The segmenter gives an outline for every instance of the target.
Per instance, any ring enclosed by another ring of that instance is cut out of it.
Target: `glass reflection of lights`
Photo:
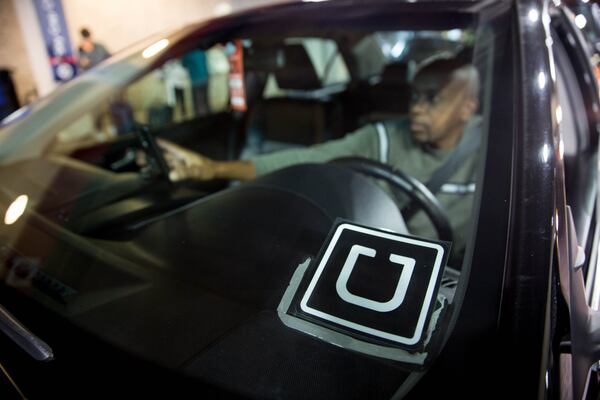
[[[402,53],[404,50],[406,46],[406,43],[403,41],[398,41],[391,49],[391,54],[394,58],[398,58]]]
[[[559,156],[561,160],[564,158],[564,142],[562,138],[559,141]]]
[[[28,200],[28,195],[20,195],[11,203],[7,210],[5,215],[4,222],[7,225],[11,225],[15,223],[23,214],[27,206]]]
[[[587,20],[584,15],[580,14],[578,14],[575,18],[575,22],[576,26],[580,29],[582,29],[586,26],[587,22]]]
[[[539,11],[536,9],[531,9],[528,13],[528,17],[531,22],[537,22],[539,19]]]
[[[390,54],[391,50],[391,45],[388,43],[384,43],[381,48],[384,55],[388,56]]]
[[[462,31],[459,29],[452,29],[447,32],[447,37],[449,40],[458,41],[460,40],[462,35]]]
[[[10,114],[0,121],[0,126],[8,125],[9,124],[18,120],[23,117],[27,115],[31,110],[29,106],[23,106]]]
[[[546,24],[550,24],[551,20],[551,19],[550,15],[546,12],[544,12],[542,16],[542,21]]]
[[[555,112],[555,113],[557,124],[559,124],[562,122],[563,116],[562,109],[560,105],[556,107]]]
[[[547,78],[545,73],[544,72],[540,72],[538,75],[538,80],[537,78],[539,88],[542,89],[544,89],[546,85],[547,81]]]
[[[544,163],[545,163],[549,162],[551,150],[550,152],[550,147],[548,144],[544,144],[541,150],[540,155],[541,158]]]
[[[596,263],[596,271],[593,284],[590,286],[592,287],[591,306],[592,310],[597,311],[600,307],[600,273],[597,272],[600,271],[600,258],[597,258]]]
[[[169,39],[162,39],[149,46],[144,50],[142,54],[143,58],[147,59],[152,57],[154,56],[163,50],[167,47],[169,43]]]

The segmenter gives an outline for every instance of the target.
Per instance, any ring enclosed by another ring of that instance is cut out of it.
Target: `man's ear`
[[[460,114],[461,120],[465,122],[469,120],[477,110],[479,105],[477,100],[475,99],[466,99],[463,103],[462,108],[461,106]]]

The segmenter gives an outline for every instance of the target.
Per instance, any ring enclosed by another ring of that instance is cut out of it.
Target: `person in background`
[[[79,47],[79,59],[78,66],[81,71],[86,71],[98,64],[110,56],[110,54],[106,48],[106,47],[101,44],[94,41],[91,34],[90,30],[86,28],[80,29],[81,41]]]
[[[191,80],[195,114],[198,116],[206,115],[210,111],[208,97],[208,70],[206,53],[202,50],[196,49],[185,54],[182,58],[182,64],[187,71]]]

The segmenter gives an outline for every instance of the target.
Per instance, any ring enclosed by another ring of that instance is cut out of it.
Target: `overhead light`
[[[169,40],[167,39],[162,39],[149,46],[143,51],[142,56],[146,59],[150,58],[154,56],[166,48],[169,44]]]
[[[11,203],[6,212],[5,216],[4,221],[6,225],[11,225],[15,223],[23,214],[25,210],[28,203],[28,195],[20,195]]]
[[[227,2],[220,2],[222,3],[218,3],[215,7],[215,12],[217,16],[224,16],[230,14],[233,10],[231,5]]]

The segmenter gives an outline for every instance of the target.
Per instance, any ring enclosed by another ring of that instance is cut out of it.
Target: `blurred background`
[[[92,1],[88,0],[0,0],[0,120],[21,105],[25,105],[46,95],[59,85],[82,72],[77,66],[79,49],[82,39],[80,30],[85,27],[90,31],[94,42],[101,43],[109,53],[113,54],[124,48],[157,32],[195,22],[218,15],[225,15],[241,9],[279,1],[267,0],[132,0],[125,1],[115,0]]]

